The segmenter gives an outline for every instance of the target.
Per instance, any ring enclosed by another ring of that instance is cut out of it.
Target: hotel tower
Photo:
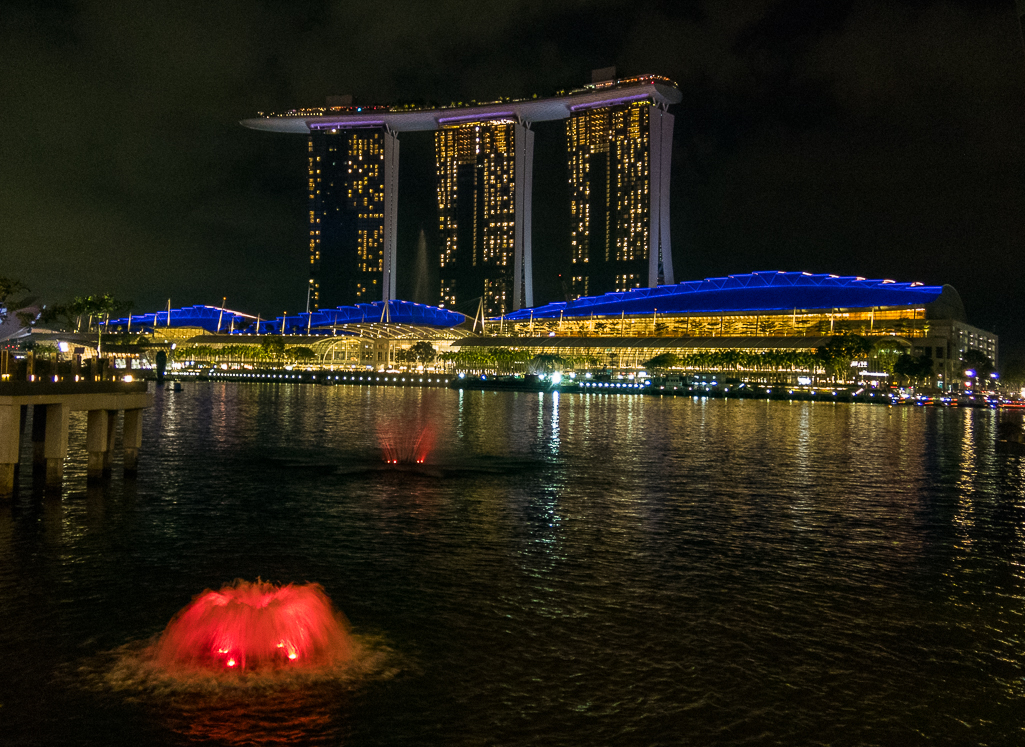
[[[435,134],[441,279],[439,304],[444,307],[464,305],[482,297],[485,315],[498,316],[519,308],[533,305],[530,265],[530,204],[533,131],[515,121],[491,121],[462,124],[441,128]]]
[[[674,283],[669,233],[669,182],[672,148],[673,116],[652,98],[576,107],[566,124],[568,152],[571,227],[570,242],[569,293],[573,297]]]
[[[394,135],[382,128],[313,130],[308,139],[309,306],[312,310],[395,298],[395,241],[398,141]]]
[[[567,120],[571,198],[572,233],[560,264],[569,268],[574,296],[673,283],[668,201],[673,119],[666,108],[682,99],[673,82],[652,74],[614,81],[615,69],[595,71],[591,84],[551,96],[444,106],[354,106],[350,97],[334,97],[326,107],[265,114],[241,122],[252,129],[305,135],[308,139],[309,300],[312,309],[395,298],[398,137],[399,132],[434,132],[440,262],[438,303],[472,313],[482,303],[486,315],[497,316],[533,306],[531,218],[534,122]]]

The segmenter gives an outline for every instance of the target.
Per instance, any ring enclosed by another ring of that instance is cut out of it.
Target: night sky
[[[258,112],[322,105],[327,94],[353,94],[357,103],[448,102],[551,94],[589,82],[590,69],[615,65],[621,77],[657,72],[678,82],[684,98],[675,108],[671,230],[677,281],[759,270],[803,270],[956,286],[973,324],[999,333],[1004,356],[1025,354],[1025,274],[1021,268],[1025,213],[1025,55],[1013,0],[866,2],[807,0],[408,2],[173,2],[4,0],[0,14],[0,274],[18,277],[47,303],[106,290],[135,302],[135,311],[208,302],[266,316],[304,310],[307,254],[304,137],[252,132],[237,122]],[[534,246],[536,303],[559,299],[546,259],[569,243],[564,124],[536,124]],[[400,172],[400,295],[411,296],[415,241],[422,227],[434,252],[432,134],[403,133]]]

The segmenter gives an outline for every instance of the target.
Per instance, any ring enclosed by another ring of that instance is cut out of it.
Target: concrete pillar
[[[512,310],[533,307],[532,276],[532,171],[534,132],[527,126],[518,123],[514,128],[514,258]]]
[[[70,407],[66,404],[46,405],[46,416],[44,450],[45,464],[45,487],[49,490],[60,490],[63,482],[63,468],[68,446]]]
[[[103,470],[104,476],[110,476],[112,469],[112,456],[115,444],[116,434],[117,410],[108,410],[108,417],[107,440],[107,447],[104,453]]]
[[[87,479],[91,481],[102,479],[105,459],[108,446],[109,414],[107,410],[89,410],[87,418],[87,435],[86,440],[88,456]]]
[[[383,134],[384,142],[384,203],[382,300],[386,302],[396,298],[397,258],[398,173],[399,163],[399,141],[396,133],[385,130]]]
[[[124,460],[124,470],[126,475],[133,475],[137,473],[138,467],[138,454],[142,441],[142,418],[143,412],[140,408],[124,411],[123,436]]]
[[[33,421],[32,430],[33,454],[32,459],[33,473],[41,473],[45,471],[45,456],[44,451],[46,416],[46,405],[33,405]]]
[[[28,405],[22,405],[18,407],[20,411],[19,414],[20,419],[19,426],[19,433],[24,434],[27,429]],[[19,454],[15,461],[14,472],[14,478],[16,482],[20,471],[20,436],[19,438]]]
[[[0,405],[0,498],[7,498],[13,495],[15,487],[15,468],[18,462],[20,439],[19,419],[20,415],[20,406],[14,405]]]
[[[669,195],[674,116],[656,106],[649,109],[649,226],[648,249],[649,268],[648,273],[648,287],[658,286],[659,271],[661,266],[664,284],[675,283],[673,268],[670,235]]]

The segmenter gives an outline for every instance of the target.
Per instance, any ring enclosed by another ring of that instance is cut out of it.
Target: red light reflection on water
[[[339,737],[337,695],[335,691],[312,688],[286,688],[258,694],[247,692],[244,698],[222,693],[220,697],[187,699],[173,704],[164,703],[158,712],[166,727],[189,743],[211,743],[235,747],[263,744],[286,745],[319,744],[337,744]]]
[[[319,584],[277,586],[260,580],[254,583],[240,580],[217,591],[205,590],[173,618],[154,646],[154,657],[157,663],[169,669],[179,667],[204,669],[261,670],[301,666],[316,666],[335,663],[349,658],[353,648],[342,616],[335,609]]]
[[[385,464],[424,464],[434,445],[434,430],[428,426],[412,428],[392,425],[382,429],[379,433],[379,440],[382,450]]]

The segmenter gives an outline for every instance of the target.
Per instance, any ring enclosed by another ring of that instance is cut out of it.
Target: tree
[[[680,356],[671,352],[667,352],[658,355],[642,363],[645,369],[650,370],[661,370],[678,367],[682,364]]]
[[[408,351],[411,362],[420,363],[427,365],[431,363],[435,360],[437,353],[432,344],[426,341],[419,341],[410,347]]]
[[[853,334],[844,334],[830,338],[826,345],[818,347],[816,351],[816,356],[831,373],[836,378],[845,380],[849,378],[851,361],[866,357],[872,351],[872,342],[866,338]]]
[[[904,348],[901,346],[889,341],[885,341],[878,344],[873,354],[878,370],[890,374],[894,374],[894,367],[897,361],[904,352]]]
[[[0,325],[5,322],[10,313],[14,313],[22,328],[30,327],[38,316],[37,309],[24,308],[31,303],[30,299],[17,297],[16,294],[29,290],[20,280],[0,275]],[[21,331],[19,327],[2,334],[17,334]]]
[[[43,321],[48,323],[55,322],[60,322],[62,326],[70,330],[77,328],[76,320],[80,320],[80,315],[77,311],[73,303],[66,303],[52,304],[46,307],[41,317]]]
[[[527,364],[527,371],[532,374],[550,373],[554,371],[561,370],[566,366],[567,362],[563,357],[555,354],[543,354],[536,354]]]
[[[45,322],[62,321],[67,328],[74,328],[77,332],[81,327],[83,318],[88,318],[87,329],[91,326],[92,318],[115,316],[129,310],[133,304],[129,301],[119,300],[109,293],[74,298],[71,302],[50,305],[44,312],[42,317]]]
[[[893,369],[894,374],[907,380],[911,383],[918,383],[924,380],[928,380],[933,375],[933,360],[923,355],[919,356],[915,356],[906,353],[900,355],[894,364]]]
[[[268,335],[261,341],[260,346],[263,353],[267,358],[278,359],[284,356],[285,352],[285,343],[284,338],[280,335]]]
[[[996,370],[991,359],[979,350],[975,349],[967,349],[964,353],[961,358],[962,363],[965,369],[970,369],[975,371],[975,377],[982,379],[988,379]]]
[[[294,360],[299,361],[308,361],[318,357],[316,353],[312,348],[305,346],[295,346],[287,348],[288,355]]]
[[[10,307],[16,307],[22,304],[12,298],[17,294],[29,290],[20,280],[0,275],[0,324],[5,320]]]
[[[1001,366],[1001,381],[1003,385],[1018,390],[1025,388],[1025,359],[1018,358],[1007,361]]]

